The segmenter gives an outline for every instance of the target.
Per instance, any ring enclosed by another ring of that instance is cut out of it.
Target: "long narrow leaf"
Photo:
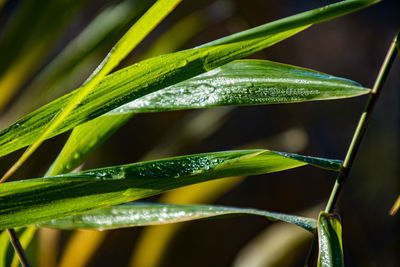
[[[252,209],[206,205],[180,205],[153,203],[142,203],[138,202],[114,206],[92,211],[84,214],[68,217],[39,224],[39,226],[51,227],[63,229],[111,229],[127,227],[153,225],[174,223],[195,220],[212,217],[231,215],[236,215],[247,214],[263,216],[273,221],[280,220],[299,226],[309,231],[314,231],[317,225],[316,219],[307,218],[298,216]]]
[[[79,126],[74,129],[70,137],[49,174],[57,174],[69,171],[81,164],[84,159],[109,136],[129,120],[133,114],[143,112],[152,112],[211,107],[229,105],[245,105],[268,104],[334,99],[355,96],[370,92],[353,81],[306,69],[284,64],[261,60],[242,60],[232,62],[206,73],[158,91],[151,93],[118,108],[100,117]]]
[[[68,0],[42,0],[39,6],[36,0],[27,0],[20,3],[15,13],[12,17],[0,39],[0,89],[0,111],[7,103],[23,84],[28,81],[39,68],[45,59],[50,53],[52,47],[59,37],[70,19],[89,1],[85,0],[80,1]]]
[[[344,267],[343,249],[342,240],[342,229],[341,224],[339,220],[336,216],[323,212],[321,212],[319,216],[317,229],[318,229],[319,250],[318,263],[318,267]]]
[[[322,167],[330,166],[331,170],[340,170],[340,161],[319,159],[297,156],[295,160],[269,150],[241,150],[223,152],[191,155],[154,161],[143,162],[88,171],[52,177],[5,183],[0,185],[0,229],[26,225],[74,215],[91,210],[127,202],[154,195],[176,188],[205,181],[226,177],[242,175],[251,175],[275,172],[305,165],[309,163],[314,164],[323,162]]]
[[[64,121],[69,115],[104,78],[111,71],[147,36],[176,6],[176,5],[183,0],[158,0],[125,34],[115,45],[96,69],[85,82],[73,97],[62,106],[59,109],[44,126],[43,130],[35,137],[33,142],[18,160],[6,173],[1,179],[0,182],[4,181],[18,169],[42,143],[45,140],[52,136],[55,129],[64,123]]]
[[[51,137],[68,130],[86,121],[93,119],[118,107],[142,96],[193,77],[234,60],[248,55],[272,45],[293,35],[313,24],[334,18],[354,11],[378,1],[372,0],[368,1],[352,0],[341,2],[286,18],[226,37],[199,47],[146,60],[117,72],[112,79],[106,78],[88,95],[78,105],[47,137]],[[28,115],[10,127],[0,132],[0,156],[4,155],[30,144],[36,140],[38,135],[55,115],[63,107],[83,89],[81,88],[59,99]]]
[[[52,176],[70,172],[81,164],[87,157],[94,150],[99,146],[128,121],[134,114],[123,114],[104,116],[97,118],[75,128],[69,137],[61,152],[47,172],[45,176]]]
[[[55,58],[40,71],[29,84],[21,93],[1,119],[0,124],[8,122],[12,122],[31,111],[70,91],[80,85],[80,81],[88,76],[90,72],[102,58],[120,38],[129,26],[133,24],[152,4],[153,0],[123,0],[108,7],[95,17],[86,28],[61,51],[59,55]]]
[[[239,60],[225,65],[201,75],[144,96],[113,110],[105,115],[112,114],[150,112],[211,107],[230,105],[246,105],[269,104],[286,103],[344,98],[366,94],[370,91],[356,82],[308,69],[264,60]]]

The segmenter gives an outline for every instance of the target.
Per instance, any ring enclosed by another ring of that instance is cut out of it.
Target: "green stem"
[[[21,265],[24,267],[29,267],[31,266],[20,243],[18,238],[14,229],[7,229],[8,232],[10,237],[11,242],[20,260]]]
[[[354,159],[363,137],[373,110],[380,93],[397,53],[397,47],[399,43],[399,38],[400,32],[398,32],[393,41],[388,51],[385,59],[382,65],[379,73],[376,80],[373,88],[371,92],[363,113],[362,114],[350,145],[344,161],[342,167],[341,171],[337,178],[326,207],[325,212],[329,213],[333,212],[336,206],[341,192]]]

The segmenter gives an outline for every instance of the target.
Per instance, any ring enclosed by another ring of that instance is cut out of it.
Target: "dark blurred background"
[[[297,153],[328,158],[343,159],[366,101],[366,96],[353,99],[290,104],[214,109],[221,117],[202,138],[192,137],[187,133],[181,139],[177,139],[191,119],[202,115],[197,111],[185,111],[138,115],[109,139],[88,159],[83,168],[88,169],[129,163],[143,159],[145,154],[159,147],[174,146],[165,150],[165,155],[157,154],[146,157],[150,158],[234,149],[259,142],[259,148],[290,150]],[[342,217],[345,261],[347,266],[400,266],[398,253],[400,248],[399,215],[389,216],[388,212],[399,194],[399,175],[400,77],[400,61],[398,57],[392,68],[343,192],[338,211]],[[391,40],[400,28],[400,1],[388,0],[350,15],[314,26],[284,41],[251,56],[251,58],[266,59],[308,68],[357,81],[366,87],[372,87]],[[129,64],[146,56],[148,49],[174,25],[194,12],[198,12],[202,18],[195,26],[195,34],[189,35],[176,49],[190,48],[221,37],[284,17],[334,2],[330,1],[265,1],[261,0],[193,1],[184,1],[144,41],[124,63]],[[242,248],[272,224],[264,219],[251,216],[243,216],[185,223],[169,245],[160,266],[232,266]],[[219,197],[215,204],[246,207],[297,214],[327,201],[336,175],[309,166],[284,172],[249,177],[229,191]],[[71,20],[64,23],[61,33],[54,37],[52,47],[35,65],[17,89],[14,97],[1,112],[1,116],[9,116],[13,105],[45,67],[84,29],[95,16],[108,7],[122,1],[86,1],[78,11],[74,11]],[[131,229],[110,231],[90,261],[89,266],[126,266],[143,227]],[[59,151],[69,134],[64,134],[45,143],[15,177],[37,177],[43,174]],[[24,1],[11,0],[5,3],[0,14],[0,34],[4,34],[15,12]],[[310,242],[309,238],[296,248],[300,253],[287,266],[302,266]],[[0,168],[3,173],[23,151],[19,151],[0,159]],[[71,90],[84,81],[85,75],[81,73],[70,82]],[[61,232],[60,254],[71,232]],[[87,75],[101,59],[101,52],[86,68]],[[109,47],[103,46],[103,57]]]

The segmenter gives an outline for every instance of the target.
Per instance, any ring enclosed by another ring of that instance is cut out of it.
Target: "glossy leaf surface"
[[[53,175],[72,170],[80,164],[83,160],[89,154],[109,136],[129,120],[131,114],[143,112],[152,112],[211,107],[229,105],[251,105],[284,103],[342,98],[366,94],[369,90],[352,81],[311,70],[274,62],[262,60],[243,60],[232,62],[201,75],[144,96],[120,107],[102,116],[75,128],[58,158],[52,171]]]
[[[206,73],[139,98],[106,114],[113,114],[147,112],[155,112],[171,110],[188,109],[232,105],[245,105],[272,104],[334,99],[356,96],[366,94],[370,91],[355,82],[308,69],[293,66],[264,60],[238,60],[220,67]]]
[[[321,267],[344,267],[343,249],[342,240],[342,229],[341,224],[338,217],[324,212],[321,212],[319,216],[318,223],[318,237],[319,247],[318,266]]]
[[[35,137],[32,144],[25,151],[22,155],[6,173],[1,179],[0,182],[3,182],[19,168],[41,144],[45,140],[51,137],[59,126],[63,125],[73,110],[83,104],[82,102],[104,78],[107,75],[144,39],[176,6],[182,0],[158,0],[122,37],[112,48],[103,60],[83,84],[80,90],[76,90],[72,97],[66,101],[63,105],[59,106],[59,110],[52,115],[49,121],[45,123],[44,128]]]
[[[376,2],[377,1],[345,1],[309,11],[279,20],[217,40],[196,48],[152,58],[133,65],[117,72],[113,76],[103,79],[71,112],[54,130],[47,128],[46,132],[51,132],[46,138],[54,136],[70,129],[82,123],[95,118],[133,100],[147,94],[196,76],[200,74],[225,64],[231,61],[248,55],[272,45],[293,35],[315,23],[325,21],[352,12]],[[8,128],[0,132],[0,156],[4,155],[30,144],[36,140],[38,135],[59,111],[63,107],[83,89],[81,88],[37,110],[23,118]]]
[[[142,162],[132,164],[99,169],[45,178],[41,178],[0,184],[0,229],[26,225],[78,214],[91,210],[127,202],[154,195],[176,188],[188,185],[224,177],[243,175],[252,175],[275,172],[305,165],[309,163],[325,168],[329,167],[333,170],[339,170],[341,161],[318,159],[296,155],[296,160],[272,151],[264,150],[241,150],[234,151],[190,155],[154,161]]]
[[[264,211],[253,209],[240,208],[206,205],[180,205],[153,203],[142,203],[138,202],[109,207],[74,216],[42,223],[39,226],[51,227],[65,229],[80,229],[84,228],[93,229],[110,229],[126,227],[152,225],[174,223],[195,220],[212,217],[231,215],[249,214],[263,216],[273,221],[279,220],[294,224],[303,228],[309,231],[313,231],[316,227],[317,223],[315,219],[279,213]]]

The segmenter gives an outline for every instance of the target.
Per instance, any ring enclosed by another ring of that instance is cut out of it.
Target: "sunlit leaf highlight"
[[[319,252],[318,259],[318,267],[344,267],[343,247],[342,242],[342,229],[341,224],[337,216],[323,212],[321,212],[319,216],[317,229],[318,235]]]
[[[333,170],[340,170],[340,161],[320,159],[316,161],[312,158],[297,156],[296,160],[269,150],[239,150],[231,151],[190,155],[153,161],[141,162],[132,164],[99,169],[51,177],[4,183],[0,185],[0,229],[27,225],[73,215],[100,208],[127,202],[162,193],[168,190],[192,184],[225,177],[244,175],[253,175],[280,171],[306,165],[310,162],[324,168],[328,166]]]
[[[64,229],[110,229],[128,227],[175,223],[179,222],[188,221],[220,216],[250,214],[253,215],[263,216],[273,221],[279,220],[294,224],[303,228],[309,231],[313,231],[316,227],[317,223],[315,219],[285,214],[252,209],[205,205],[180,205],[153,203],[146,203],[136,202],[115,206],[109,207],[74,216],[43,223],[39,224],[42,226]]]
[[[206,44],[199,47],[149,59],[116,72],[112,79],[106,78],[89,94],[81,100],[79,104],[53,129],[47,130],[49,138],[68,130],[82,123],[97,117],[142,96],[196,76],[225,64],[231,61],[251,54],[285,39],[316,23],[328,20],[341,16],[372,4],[377,1],[344,1],[334,4],[302,13],[253,28]],[[62,108],[81,92],[81,88],[61,98],[60,98],[23,118],[8,128],[0,132],[0,156],[4,155],[30,144],[35,141],[44,128]]]

